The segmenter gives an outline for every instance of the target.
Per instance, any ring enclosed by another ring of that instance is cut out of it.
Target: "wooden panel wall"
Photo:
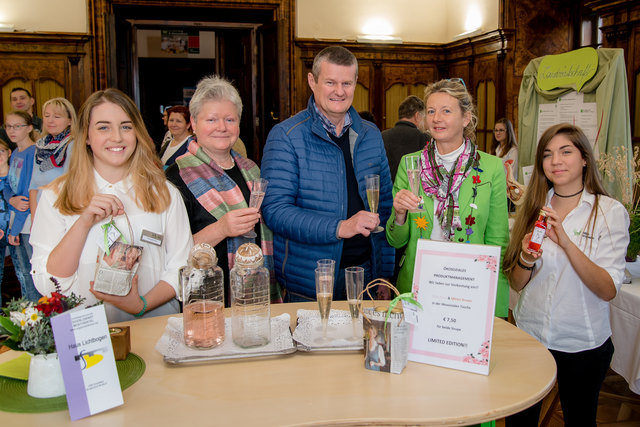
[[[635,144],[640,144],[640,4],[636,1],[620,1],[614,2],[601,0],[588,2],[586,6],[595,11],[602,19],[602,30],[604,34],[603,47],[620,48],[624,49],[625,61],[627,68],[627,77],[629,88],[630,107],[632,132],[633,139]]]
[[[505,52],[505,56],[497,58],[503,71],[502,78],[496,82],[497,99],[504,98],[504,107],[501,108],[502,102],[498,101],[497,118],[505,117],[513,122],[517,135],[518,96],[523,74],[526,67],[532,59],[546,55],[564,53],[577,47],[574,43],[575,23],[580,10],[578,2],[543,1],[535,0],[502,0],[502,20],[506,43],[508,47]]]
[[[37,114],[41,114],[41,107],[44,102],[52,97],[63,96],[70,100],[77,110],[92,90],[91,60],[89,40],[89,36],[79,35],[36,33],[0,33],[0,85],[3,94],[0,107],[4,116],[10,109],[8,98],[4,96],[13,86],[24,85],[35,97]]]
[[[306,107],[311,92],[307,83],[307,74],[311,69],[314,56],[323,48],[332,45],[341,45],[353,52],[359,63],[358,81],[369,90],[369,110],[375,115],[378,126],[383,130],[394,125],[397,118],[397,108],[402,99],[411,94],[421,96],[426,85],[441,78],[450,77],[461,77],[467,82],[473,83],[479,79],[488,79],[494,81],[501,75],[502,71],[498,65],[497,55],[503,55],[506,47],[501,30],[472,39],[468,39],[445,45],[423,44],[409,44],[395,45],[350,43],[301,39],[296,40],[294,52],[296,74],[294,80],[294,113]]]

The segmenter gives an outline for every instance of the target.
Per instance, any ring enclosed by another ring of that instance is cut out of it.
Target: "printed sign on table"
[[[103,304],[86,309],[77,311],[70,311],[51,318],[51,324],[61,366],[71,421],[89,416],[123,404],[123,399],[105,312]]]
[[[409,360],[488,375],[491,349],[495,302],[500,264],[500,247],[494,246],[443,242],[420,239],[418,243],[413,281],[413,291],[424,310],[419,312],[418,323],[412,326],[409,348]]]

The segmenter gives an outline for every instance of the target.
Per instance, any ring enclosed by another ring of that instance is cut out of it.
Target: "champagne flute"
[[[335,260],[331,259],[321,259],[317,261],[317,268],[328,268],[330,269],[332,274],[335,273]]]
[[[331,306],[334,282],[334,276],[330,269],[331,268],[316,268],[315,273],[316,293],[322,325],[322,336],[315,339],[315,343],[324,344],[330,341],[327,337],[327,329]]]
[[[422,198],[420,195],[421,178],[420,177],[420,156],[415,155],[413,156],[406,156],[405,161],[407,173],[409,184],[411,191],[414,195],[420,199],[419,204],[417,210],[412,210],[409,212],[418,212],[422,211]]]
[[[259,209],[263,201],[268,183],[267,179],[259,178],[259,179],[251,181],[252,185],[249,206],[250,207]],[[257,236],[254,230],[250,230],[250,231],[244,234],[243,237],[248,238],[256,238]]]
[[[364,268],[360,267],[347,267],[345,270],[345,280],[347,297],[350,313],[352,319],[353,333],[351,340],[357,340],[362,338],[362,334],[358,334],[358,326],[360,295],[363,289],[364,281]]]
[[[379,200],[379,175],[375,174],[365,175],[367,197],[370,211],[373,213],[377,213]],[[385,229],[379,225],[370,232],[377,233],[382,231]]]
[[[335,264],[336,264],[335,260],[331,259],[321,259],[317,261],[317,268],[320,269],[326,269],[328,270],[327,274],[332,275],[330,276],[334,278],[334,284],[335,282]],[[326,329],[330,332],[335,329],[334,328],[330,326]],[[315,330],[320,331],[322,330],[322,326],[318,326]]]

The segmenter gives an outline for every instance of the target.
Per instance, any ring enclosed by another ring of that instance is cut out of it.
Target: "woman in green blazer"
[[[478,151],[474,142],[477,119],[471,97],[461,79],[439,81],[428,86],[425,92],[427,126],[433,138],[424,150],[404,156],[400,163],[393,189],[394,198],[393,211],[387,223],[386,232],[389,243],[396,248],[406,247],[405,255],[401,261],[397,285],[400,292],[411,292],[417,242],[419,238],[427,239],[500,246],[502,256],[509,240],[505,169],[501,160],[494,156]],[[420,197],[415,196],[410,190],[404,157],[419,156],[420,186]],[[508,283],[504,275],[500,271],[495,312],[496,316],[507,317],[509,296]],[[423,211],[413,212],[422,204]]]

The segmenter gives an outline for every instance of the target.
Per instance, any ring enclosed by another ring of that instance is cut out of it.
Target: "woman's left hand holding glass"
[[[242,208],[240,209],[232,210],[226,213],[219,221],[220,224],[226,237],[236,237],[244,234],[253,229],[260,219],[260,216],[258,208]]]

